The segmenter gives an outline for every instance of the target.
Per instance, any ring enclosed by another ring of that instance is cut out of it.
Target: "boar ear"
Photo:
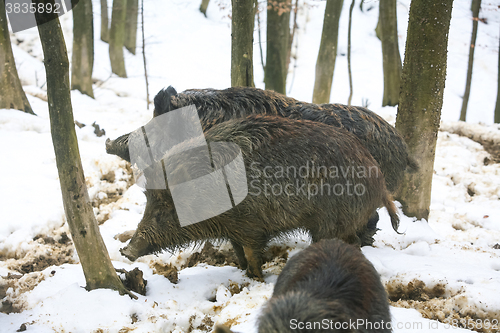
[[[227,326],[223,325],[216,325],[214,331],[212,332],[217,333],[233,333]]]
[[[171,86],[170,85],[167,89],[163,89],[156,95],[154,99],[155,111],[155,115],[161,115],[172,110],[173,108],[171,101],[172,97],[177,95],[177,93],[175,89]]]

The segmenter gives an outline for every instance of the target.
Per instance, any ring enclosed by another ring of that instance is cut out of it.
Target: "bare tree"
[[[348,35],[348,46],[347,51],[348,73],[349,81],[350,93],[348,99],[348,105],[352,105],[351,104],[353,93],[352,73],[351,68],[351,34],[352,18],[352,14],[355,3],[355,0],[352,0],[351,5],[349,10],[349,14]]]
[[[338,36],[339,26],[339,21],[343,5],[343,0],[327,0],[326,5],[321,40],[316,65],[314,90],[313,91],[313,103],[329,103],[337,53]]]
[[[0,108],[15,109],[34,115],[33,111],[22,87],[18,74],[12,50],[6,14],[4,0],[0,0],[0,92]]]
[[[399,100],[402,65],[399,51],[397,25],[397,21],[396,0],[380,0],[379,11],[380,36],[382,44],[384,83],[384,88],[382,106],[388,105],[393,106],[397,105]]]
[[[76,136],[70,96],[69,73],[69,63],[64,39],[57,14],[37,11],[35,15],[44,55],[44,59],[51,59],[44,62],[47,80],[47,93],[52,137],[61,187],[64,207],[68,224],[85,276],[88,290],[100,288],[108,288],[117,290],[122,294],[129,293],[124,287],[113,267],[94,216],[86,187]],[[47,0],[32,0],[35,4],[47,2]],[[48,0],[48,2],[54,4],[54,0]]]
[[[94,57],[94,36],[93,21],[92,0],[81,0],[80,3],[73,8],[73,42],[72,63],[71,82],[71,90],[75,89],[93,98],[94,96],[92,86],[92,77]]]
[[[109,50],[112,72],[121,77],[127,77],[124,60],[123,48],[125,39],[125,26],[126,12],[127,0],[113,0],[112,17],[110,31]]]
[[[265,74],[265,89],[272,90],[286,95],[287,59],[290,35],[290,10],[291,0],[268,0],[267,17],[267,48]]]
[[[141,23],[142,43],[142,51],[144,68],[145,76],[146,89],[147,109],[149,110],[150,99],[149,96],[149,89],[148,76],[146,59],[145,44],[145,32],[144,25],[145,27],[144,16],[144,0],[142,0],[141,3]]]
[[[137,28],[138,14],[138,0],[127,0],[126,20],[125,29],[125,36],[124,45],[128,51],[135,55],[136,53]]]
[[[232,5],[231,56],[231,86],[254,86],[253,71],[253,38],[255,15],[255,1],[243,0],[231,0]]]
[[[413,0],[410,7],[409,20],[404,63],[402,74],[402,84],[396,123],[396,127],[403,136],[408,145],[410,154],[419,162],[419,170],[414,173],[407,173],[397,197],[403,205],[403,210],[406,215],[427,219],[429,214],[434,158],[442,105],[446,74],[448,36],[453,0],[446,0],[431,2],[424,0]]]
[[[209,3],[210,0],[202,0],[202,2],[199,9],[201,13],[203,13],[206,18],[206,13]]]
[[[500,41],[499,44],[499,54],[498,63],[497,68],[498,66],[497,83],[497,97],[495,109],[494,114],[494,122],[496,123],[500,123]]]
[[[473,25],[470,45],[469,54],[468,66],[465,91],[464,93],[462,106],[459,120],[464,121],[466,120],[467,107],[470,94],[472,76],[475,46],[476,42],[478,26],[478,18],[481,4],[481,0],[472,0],[472,7]]]
[[[105,42],[109,42],[109,28],[108,9],[107,0],[100,0],[101,10],[101,40]]]

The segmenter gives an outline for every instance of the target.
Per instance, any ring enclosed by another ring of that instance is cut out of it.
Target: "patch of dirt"
[[[233,296],[240,293],[244,288],[249,286],[251,284],[248,282],[242,283],[241,285],[231,280],[229,280],[229,285],[227,289],[231,292],[232,296]]]
[[[199,263],[205,263],[214,266],[231,266],[238,267],[238,259],[233,248],[226,250],[222,250],[214,247],[210,242],[206,242],[203,248],[200,252],[193,253],[182,267],[181,269],[195,266]],[[284,247],[275,245],[272,245],[264,252],[263,259],[266,268],[277,265],[284,266],[288,259],[288,250],[291,248],[287,246]]]
[[[212,331],[214,324],[213,320],[207,315],[205,315],[200,324],[199,318],[196,314],[192,315],[189,319],[189,323],[190,325],[187,330],[187,333],[191,333],[195,330],[199,330],[205,332],[212,332]]]
[[[9,293],[5,292],[2,296],[3,300],[0,308],[0,312],[8,314],[11,313],[19,313],[23,311],[26,306],[24,298],[19,296],[33,289],[41,282],[45,279],[45,275],[40,272],[33,272],[22,276],[15,274],[10,274],[6,277],[2,277],[0,281],[5,291],[9,288],[13,288]]]
[[[65,263],[73,263],[73,244],[65,232],[63,232],[57,241],[52,236],[47,236],[37,235],[33,240],[39,243],[41,248],[43,248],[43,253],[41,254],[39,250],[35,253],[29,254],[24,257],[14,261],[8,265],[8,269],[24,274],[41,271],[50,266],[54,265],[59,266]]]
[[[118,166],[119,175],[113,170],[102,175],[98,185],[100,190],[91,200],[92,206],[97,209],[96,218],[99,224],[102,224],[109,219],[110,214],[119,207],[118,201],[123,197],[123,193],[131,186],[134,184],[133,172],[129,163],[125,161],[121,161]],[[92,183],[88,178],[87,180],[87,186],[90,188],[97,185]]]
[[[162,275],[168,279],[171,283],[176,284],[178,283],[178,268],[170,264],[164,265],[161,264],[157,262],[152,267],[155,274]]]
[[[480,332],[491,333],[498,332],[498,320],[496,326],[491,325],[488,327],[485,322],[494,323],[500,316],[500,311],[493,311],[487,312],[478,308],[473,304],[469,304],[464,290],[452,291],[446,289],[447,285],[442,283],[429,287],[422,281],[415,279],[406,283],[399,280],[392,280],[385,284],[391,305],[398,307],[415,309],[421,313],[424,318],[435,320],[455,327],[465,328]]]
[[[186,268],[195,266],[199,263],[205,263],[209,265],[216,266],[226,266],[228,265],[238,267],[238,260],[234,251],[232,248],[229,250],[220,250],[215,248],[210,242],[206,242],[203,248],[200,252],[193,253],[187,260],[185,265],[181,268]]]

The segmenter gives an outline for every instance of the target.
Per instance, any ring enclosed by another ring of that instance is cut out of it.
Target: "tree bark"
[[[352,0],[351,5],[349,11],[348,35],[347,59],[348,65],[348,71],[349,83],[350,93],[348,99],[348,104],[350,107],[351,103],[353,94],[353,84],[351,66],[351,34],[352,18],[352,14],[355,3],[355,0]]]
[[[497,83],[497,97],[495,109],[494,114],[494,123],[500,123],[500,41],[499,43],[499,54],[498,63],[497,68],[498,66]]]
[[[0,0],[0,92],[0,108],[21,110],[27,113],[35,115],[32,109],[23,89],[19,78],[12,50],[6,14],[4,0]]]
[[[110,31],[109,50],[112,72],[123,78],[127,77],[124,60],[123,48],[125,39],[125,26],[126,12],[127,0],[113,0],[112,15]]]
[[[290,16],[291,0],[268,0],[267,17],[267,46],[265,78],[265,89],[272,90],[286,95],[286,82],[287,72],[286,68],[289,42],[290,36]]]
[[[231,48],[231,86],[245,86],[254,87],[253,70],[253,38],[255,14],[255,1],[245,0],[232,0]]]
[[[380,0],[380,10],[379,15],[380,31],[382,46],[384,81],[384,89],[382,106],[394,106],[398,104],[399,98],[401,78],[402,67],[398,43],[397,21],[396,0]]]
[[[138,0],[127,0],[127,11],[126,16],[125,35],[125,39],[124,44],[128,51],[135,55],[136,53],[136,47],[138,19]]]
[[[210,0],[202,0],[202,2],[199,9],[201,13],[203,13],[205,17],[207,16],[206,13],[209,3]]]
[[[101,37],[100,37],[102,41],[109,43],[109,28],[108,9],[107,0],[100,0],[101,8]]]
[[[343,0],[327,0],[326,5],[321,40],[316,64],[315,77],[315,81],[312,102],[318,104],[329,103],[337,53],[338,36],[339,26],[339,21],[343,5]]]
[[[147,106],[147,110],[149,110],[150,101],[149,94],[149,86],[148,79],[147,66],[146,57],[145,46],[145,42],[144,13],[144,0],[142,0],[141,3],[141,24],[142,44],[142,51],[144,70],[145,76],[146,92]]]
[[[465,121],[466,117],[468,102],[470,94],[472,76],[474,56],[475,45],[477,36],[478,24],[478,17],[481,4],[481,0],[473,0],[472,3],[473,27],[470,45],[468,65],[466,84],[460,116],[459,121]]]
[[[36,12],[35,14],[44,55],[47,81],[47,93],[52,137],[61,187],[64,207],[69,228],[84,272],[88,290],[99,288],[109,288],[117,290],[123,293],[127,292],[113,267],[95,219],[86,188],[76,135],[70,96],[69,73],[69,63],[64,39],[57,14],[41,13]],[[48,1],[46,0],[31,0],[36,4]],[[55,0],[47,0],[53,4]]]
[[[71,89],[79,90],[82,93],[94,98],[92,86],[92,77],[94,57],[94,40],[93,19],[92,0],[80,0],[79,4],[73,7],[73,42],[72,64],[71,81]]]
[[[442,105],[446,74],[448,36],[453,0],[447,0],[432,2],[421,0],[412,0],[410,8],[409,21],[402,80],[402,84],[396,121],[396,127],[403,136],[408,145],[410,154],[419,162],[419,170],[414,173],[407,173],[399,192],[396,197],[403,205],[403,211],[408,216],[414,216],[418,219],[428,219],[430,203],[432,179],[436,144]]]

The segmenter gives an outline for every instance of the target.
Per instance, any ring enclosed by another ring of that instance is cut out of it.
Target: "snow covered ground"
[[[210,261],[210,249],[187,249],[177,253],[145,256],[132,264],[117,251],[125,245],[115,235],[134,229],[141,218],[145,203],[145,196],[130,178],[126,163],[105,153],[104,141],[142,126],[152,117],[152,110],[147,111],[142,57],[125,52],[128,79],[111,76],[107,44],[100,41],[99,1],[94,0],[95,33],[94,100],[73,90],[72,99],[75,120],[88,125],[76,129],[88,187],[103,238],[116,268],[141,269],[147,282],[147,294],[134,300],[110,290],[85,291],[83,272],[68,236],[50,133],[41,47],[36,28],[11,35],[18,71],[37,118],[14,110],[0,110],[0,145],[2,190],[0,194],[0,296],[4,313],[0,313],[0,332],[13,332],[22,328],[32,332],[183,332],[210,331],[215,323],[224,323],[241,332],[254,332],[260,306],[271,296],[274,283],[286,259],[309,245],[307,237],[292,237],[285,243],[270,244],[272,252],[280,255],[264,265],[265,283],[250,280],[236,267]],[[500,127],[492,124],[496,93],[499,30],[498,1],[483,1],[481,17],[487,18],[487,24],[480,23],[475,58],[473,81],[467,120],[473,123],[484,122],[466,127],[449,122],[458,119],[465,82],[471,24],[470,1],[455,0],[450,33],[448,71],[442,116],[444,123],[438,138],[429,222],[401,216],[401,235],[394,234],[386,210],[380,210],[381,219],[374,247],[363,247],[363,252],[379,272],[391,298],[394,332],[432,332],[469,331],[447,327],[443,322],[463,319],[467,328],[487,319],[497,327],[482,330],[486,332],[500,332],[500,166],[481,144],[468,138],[500,145]],[[171,84],[179,91],[189,88],[224,88],[230,86],[230,4],[229,0],[211,1],[206,18],[197,10],[201,1],[149,0],[145,3],[146,48],[152,95]],[[396,108],[380,108],[383,90],[381,46],[374,32],[378,16],[378,1],[364,0],[364,13],[355,5],[353,17],[353,44],[354,104],[370,103],[369,107],[394,123]],[[316,58],[319,45],[325,1],[309,1],[299,9],[296,59],[288,78],[288,95],[306,101],[311,101]],[[348,94],[346,57],[348,5],[345,1],[341,21],[339,47],[331,102],[346,103]],[[400,49],[404,53],[409,0],[398,1]],[[264,87],[256,32],[254,56],[255,84]],[[61,18],[69,54],[72,42],[72,17],[67,14]],[[106,130],[106,136],[98,137],[94,134],[93,121]],[[230,263],[230,246],[222,243],[223,257]],[[168,276],[176,267],[179,281],[173,284],[175,274]],[[261,15],[261,24],[265,27],[265,10]]]

